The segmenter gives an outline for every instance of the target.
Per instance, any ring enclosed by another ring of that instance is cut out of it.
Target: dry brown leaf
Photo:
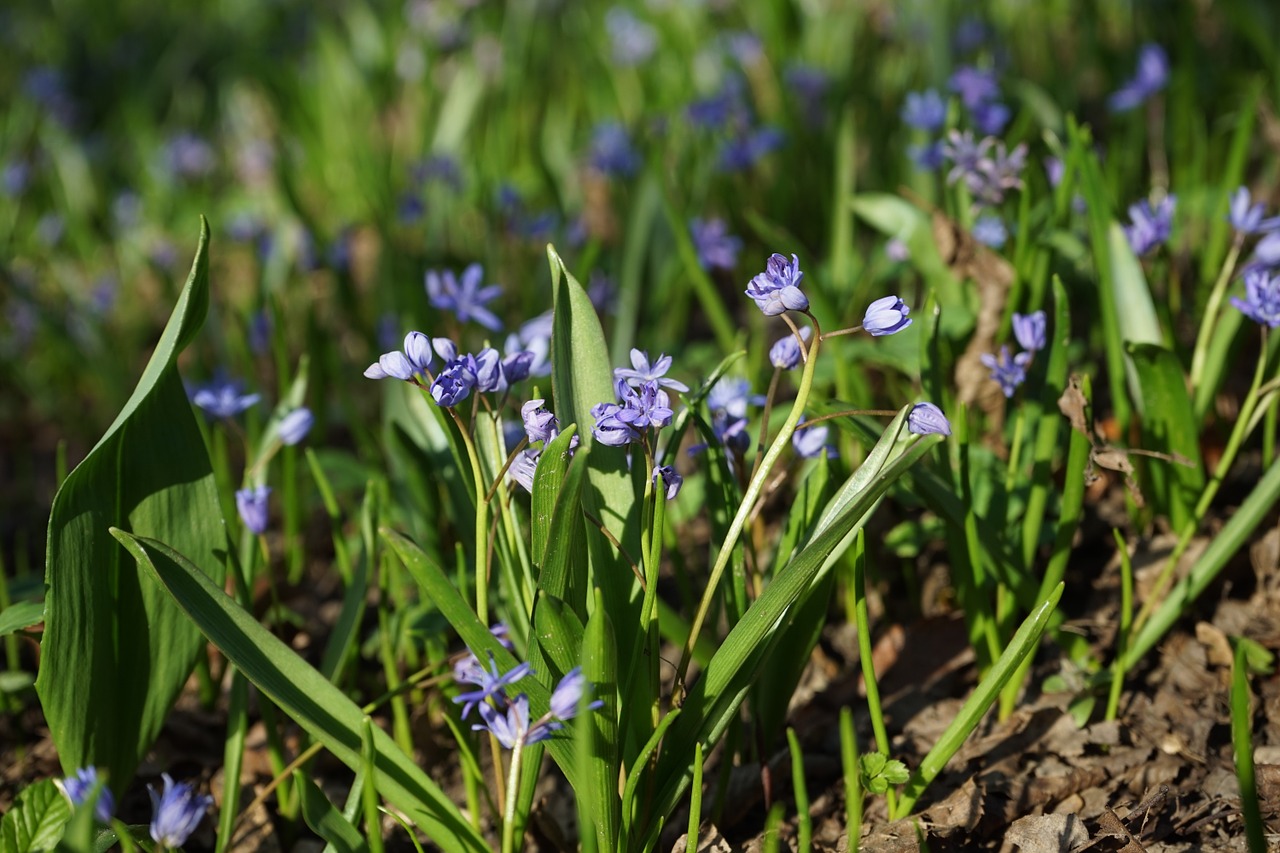
[[[1089,841],[1089,834],[1082,822],[1073,814],[1052,814],[1020,818],[1012,824],[1004,838],[1006,848],[1011,845],[1023,853],[1068,853]]]

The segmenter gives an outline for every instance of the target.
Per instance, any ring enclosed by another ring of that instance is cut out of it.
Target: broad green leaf
[[[576,424],[570,424],[554,439],[546,445],[538,460],[534,476],[531,498],[531,535],[533,560],[536,565],[542,566],[547,546],[552,540],[551,529],[555,508],[565,482],[565,477],[573,457],[570,451],[573,437],[577,431]]]
[[[545,684],[553,682],[565,673],[579,665],[581,661],[584,627],[575,612],[563,601],[545,592],[540,592],[534,612],[534,626],[537,645],[552,668],[544,674],[535,661],[535,668],[539,668],[540,680]]]
[[[585,457],[568,459],[569,435],[572,428],[556,439],[540,458],[534,484],[533,508],[535,537],[540,533],[545,537],[541,553],[534,557],[538,570],[537,589],[564,600],[582,620],[586,614],[586,543],[581,501],[588,463]]]
[[[294,773],[295,783],[300,794],[302,816],[307,825],[330,845],[337,853],[360,853],[369,849],[367,842],[360,833],[327,798],[306,772],[299,770]]]
[[[194,265],[161,338],[135,390],[106,434],[61,486],[52,506],[48,536],[45,627],[37,691],[64,770],[93,765],[106,769],[114,792],[123,793],[141,757],[150,747],[193,666],[202,641],[198,631],[151,578],[139,572],[107,530],[113,526],[172,543],[219,585],[223,581],[226,537],[211,463],[176,366],[178,355],[200,329],[208,306],[208,227],[204,220]]]
[[[175,601],[195,625],[237,668],[279,707],[346,765],[356,771],[362,766],[361,743],[365,714],[343,693],[244,610],[178,552],[163,543],[112,528],[112,533]],[[380,794],[407,814],[442,850],[481,853],[489,848],[454,805],[422,769],[379,727],[373,731],[377,788]]]
[[[45,605],[43,601],[21,601],[11,605],[0,612],[0,636],[4,636],[38,624],[44,620]]]
[[[0,822],[0,850],[4,853],[36,853],[52,850],[56,847],[72,814],[72,809],[69,802],[52,780],[46,779],[29,786],[19,794],[9,811]]]
[[[582,658],[583,676],[589,687],[583,697],[584,704],[598,698],[604,702],[603,708],[583,713],[574,723],[577,738],[579,777],[584,784],[574,791],[580,799],[580,815],[595,828],[594,834],[583,832],[584,848],[588,845],[587,838],[592,835],[597,851],[614,851],[617,844],[620,814],[618,792],[619,765],[617,688],[618,664],[613,624],[604,606],[601,593],[597,589],[593,611],[585,630]]]
[[[1199,448],[1197,421],[1194,416],[1182,368],[1174,354],[1158,344],[1132,343],[1126,347],[1138,378],[1137,386],[1142,410],[1143,447],[1147,450],[1179,455],[1191,464],[1187,465],[1165,460],[1145,460],[1160,508],[1168,513],[1173,529],[1181,531],[1192,518],[1195,506],[1204,487],[1204,481]]]
[[[1108,230],[1109,254],[1112,272],[1113,299],[1121,338],[1125,345],[1125,363],[1131,397],[1138,405],[1139,412],[1143,412],[1141,380],[1128,356],[1127,346],[1137,343],[1160,345],[1163,341],[1152,295],[1140,262],[1134,253],[1122,227],[1113,221]]]

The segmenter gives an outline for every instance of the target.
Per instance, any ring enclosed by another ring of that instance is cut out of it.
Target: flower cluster
[[[669,424],[673,416],[668,396],[656,380],[642,382],[638,388],[632,386],[624,379],[617,379],[615,385],[618,403],[602,402],[592,407],[590,413],[595,419],[593,434],[598,441],[608,446],[622,446],[632,442],[641,441],[651,427],[657,429]]]
[[[808,299],[798,286],[804,275],[799,267],[798,258],[794,253],[789,262],[783,254],[773,253],[768,260],[765,271],[757,275],[751,280],[745,293],[754,300],[757,306],[767,316],[777,316],[788,310],[807,311],[809,306]]]
[[[626,130],[621,124],[614,122],[606,122],[597,125],[593,131],[588,159],[592,168],[606,176],[626,178],[638,172],[642,162],[639,154],[635,149]]]
[[[460,693],[453,701],[464,705],[462,715],[464,719],[473,708],[478,709],[483,722],[472,725],[473,730],[491,732],[504,747],[509,749],[546,740],[577,714],[586,683],[580,668],[571,669],[558,683],[551,694],[548,713],[531,723],[528,696],[523,693],[508,701],[505,688],[534,672],[529,663],[521,663],[505,673],[500,674],[492,657],[488,669],[482,666],[474,654],[469,653],[454,665],[454,681],[475,686],[479,689]],[[586,706],[590,709],[602,707],[603,701],[596,700]]]
[[[541,443],[544,447],[559,435],[559,424],[555,415],[545,408],[545,399],[538,398],[525,402],[521,408],[522,425],[529,445]],[[509,476],[528,492],[532,493],[534,475],[543,449],[531,446],[516,455],[508,470]],[[570,442],[570,451],[575,450],[580,442],[576,433]]]
[[[476,354],[459,353],[456,343],[444,338],[430,339],[422,332],[412,331],[404,338],[404,350],[385,353],[365,370],[364,375],[372,379],[398,379],[420,385],[429,382],[429,391],[434,401],[442,407],[450,408],[467,398],[473,390],[481,393],[506,391],[511,385],[528,377],[537,354],[530,350],[511,350],[505,357],[492,347],[486,347]],[[433,379],[430,373],[436,354],[445,362]],[[517,337],[514,346],[520,345]],[[509,341],[509,350],[514,343]]]
[[[1168,240],[1172,230],[1172,220],[1176,204],[1176,197],[1171,194],[1166,196],[1153,208],[1149,201],[1145,199],[1129,207],[1129,213],[1131,224],[1124,226],[1124,232],[1134,253],[1140,256],[1148,253]]]
[[[1004,143],[990,136],[976,141],[971,131],[952,130],[943,149],[946,157],[954,163],[947,176],[948,184],[962,181],[972,196],[976,205],[994,207],[1002,203],[1006,192],[1023,188],[1021,174],[1026,162],[1027,148],[1021,143],[1009,152]]]
[[[1046,315],[1042,310],[1026,315],[1015,313],[1013,317],[1013,327],[1015,338],[1023,350],[1011,356],[1007,345],[1002,347],[998,354],[983,353],[980,357],[982,362],[991,372],[991,379],[999,383],[1006,398],[1012,397],[1016,390],[1026,379],[1026,369],[1036,352],[1046,346]]]
[[[71,776],[55,781],[58,787],[74,807],[79,807],[88,801],[95,787],[99,785],[100,777],[96,767],[80,768]],[[110,790],[104,783],[99,790],[94,809],[94,816],[100,823],[107,824],[112,820],[115,810],[115,800]]]
[[[1108,108],[1113,112],[1122,112],[1129,111],[1141,105],[1164,88],[1167,84],[1170,70],[1168,57],[1162,47],[1152,42],[1142,46],[1139,52],[1138,63],[1134,76],[1108,97]]]
[[[722,219],[716,218],[705,220],[694,218],[689,223],[691,237],[701,266],[707,270],[718,269],[731,272],[737,264],[738,254],[742,247],[742,240],[729,233],[727,224]]]
[[[959,96],[975,127],[985,135],[998,135],[1003,131],[1011,116],[1009,108],[998,100],[1000,92],[993,71],[969,66],[961,66],[952,75],[949,81],[949,88]]]

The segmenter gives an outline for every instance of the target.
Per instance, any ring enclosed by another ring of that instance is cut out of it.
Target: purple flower
[[[784,71],[784,78],[798,101],[806,121],[813,125],[820,124],[823,118],[823,103],[830,88],[831,80],[828,74],[819,69],[805,65],[793,64]]]
[[[808,300],[798,286],[803,277],[803,273],[799,268],[797,255],[793,254],[789,263],[784,255],[774,253],[768,260],[765,272],[756,275],[751,281],[745,293],[754,300],[762,312],[767,316],[775,316],[783,313],[787,310],[806,311],[809,306]]]
[[[458,694],[453,700],[457,704],[463,704],[462,718],[466,718],[472,709],[478,705],[486,707],[486,700],[493,700],[501,704],[505,703],[505,687],[533,673],[531,665],[527,663],[521,663],[505,673],[499,673],[496,662],[490,654],[490,664],[487,670],[477,663],[463,668],[455,666],[454,672],[455,680],[477,686],[479,689]]]
[[[1021,347],[1025,350],[1032,352],[1044,349],[1046,345],[1046,314],[1042,309],[1025,315],[1014,312],[1012,320],[1012,325],[1015,337]]]
[[[428,271],[425,277],[425,287],[431,306],[441,310],[453,311],[459,322],[473,320],[492,331],[499,331],[503,326],[498,317],[485,306],[503,291],[500,285],[481,286],[483,279],[483,268],[477,263],[471,263],[463,272],[460,280],[456,278],[452,270]]]
[[[1280,327],[1280,276],[1273,276],[1263,269],[1246,270],[1245,277],[1246,298],[1231,297],[1231,304],[1255,322],[1273,328]]]
[[[433,400],[441,407],[450,408],[467,398],[477,383],[474,357],[465,356],[450,360],[436,377],[429,389]]]
[[[474,356],[465,356],[476,377],[475,388],[479,393],[506,391],[507,382],[502,369],[501,355],[494,348],[486,347]]]
[[[823,455],[833,458],[836,454],[835,448],[828,445],[829,428],[825,425],[805,427],[803,421],[797,427],[792,436],[792,444],[796,454],[802,458],[816,458]]]
[[[660,478],[665,490],[665,496],[667,500],[674,500],[678,494],[683,484],[683,477],[677,472],[673,466],[655,466],[652,473],[653,482],[657,483]]]
[[[271,490],[269,486],[260,485],[235,491],[235,497],[238,513],[245,527],[253,534],[260,535],[265,532],[268,525],[269,515],[269,497]]]
[[[695,218],[690,220],[690,231],[700,264],[705,269],[733,270],[737,263],[738,254],[742,247],[742,240],[728,233],[728,228],[723,219],[717,218],[706,220]]]
[[[182,180],[193,181],[203,178],[210,174],[216,166],[216,157],[213,147],[205,140],[189,132],[181,132],[170,138],[165,144],[163,156],[167,168],[171,175]]]
[[[608,446],[622,446],[639,438],[639,434],[627,423],[619,419],[618,415],[623,411],[622,407],[615,403],[599,403],[590,409],[590,414],[594,417],[596,422],[592,430],[593,434],[598,441]]]
[[[919,435],[939,434],[948,436],[952,434],[952,429],[949,421],[939,407],[932,403],[924,402],[915,405],[908,414],[907,423],[909,432]]]
[[[1264,220],[1265,207],[1262,203],[1251,204],[1251,196],[1247,187],[1241,186],[1232,194],[1228,219],[1234,228],[1242,235],[1256,234],[1274,230],[1280,227],[1280,216]]]
[[[1255,247],[1251,261],[1245,270],[1270,268],[1280,265],[1280,233],[1270,233],[1260,239]]]
[[[12,160],[5,163],[0,173],[0,187],[6,196],[15,197],[21,195],[30,184],[31,168],[29,164],[21,160]]]
[[[983,103],[996,99],[1000,95],[993,71],[980,69],[970,66],[961,66],[952,75],[949,81],[949,89],[958,94],[966,108],[971,110]]]
[[[575,667],[565,674],[556,685],[549,700],[549,716],[562,721],[572,719],[577,715],[581,699],[586,687],[586,682],[580,667]],[[604,706],[602,700],[595,700],[588,705],[589,710]]]
[[[1002,103],[994,101],[990,101],[977,104],[970,108],[970,114],[974,124],[980,132],[989,135],[997,136],[1002,133],[1011,117],[1011,109]]]
[[[153,805],[153,816],[150,826],[150,834],[154,841],[171,849],[181,847],[194,831],[213,802],[213,797],[206,795],[197,795],[193,786],[187,783],[177,783],[167,774],[162,774],[163,784],[163,793],[158,795],[153,787],[148,786]]]
[[[632,145],[629,135],[623,126],[615,121],[597,124],[593,131],[588,160],[593,168],[606,176],[629,178],[640,169],[641,158]]]
[[[900,238],[894,237],[887,241],[885,245],[885,251],[887,256],[892,260],[901,263],[909,261],[911,256],[909,246]]]
[[[794,333],[790,333],[781,338],[774,343],[769,352],[770,363],[776,368],[784,370],[793,370],[802,362],[802,355],[801,342],[797,340]],[[808,341],[812,332],[810,327],[806,326],[800,329],[800,336],[804,341]]]
[[[1024,168],[1027,150],[1023,143],[1008,152],[1004,143],[988,136],[975,143],[970,131],[960,132],[953,130],[949,135],[944,151],[954,164],[947,177],[948,184],[962,180],[978,205],[996,206],[1003,202],[1005,191],[1022,188],[1021,172]]]
[[[1164,88],[1167,83],[1169,74],[1169,60],[1163,48],[1153,42],[1141,46],[1135,76],[1126,82],[1108,98],[1108,108],[1113,112],[1123,112],[1131,110],[1139,106]]]
[[[281,419],[278,429],[280,438],[283,444],[292,446],[297,444],[304,439],[309,432],[314,422],[314,415],[307,407],[300,407],[291,411]]]
[[[73,807],[80,807],[88,801],[99,781],[98,769],[92,767],[77,769],[73,775],[57,781],[57,785],[70,802]],[[113,819],[115,808],[115,800],[110,790],[104,783],[98,792],[94,808],[94,816],[100,823],[107,824]]]
[[[1123,227],[1134,254],[1143,256],[1168,240],[1172,230],[1172,220],[1177,198],[1171,194],[1164,197],[1154,209],[1146,198],[1128,208],[1131,224]]]
[[[1008,237],[1007,231],[999,216],[992,214],[986,214],[978,218],[973,225],[972,234],[975,240],[989,247],[997,250],[1003,247]]]
[[[656,32],[652,26],[640,20],[626,8],[615,6],[605,14],[605,26],[610,40],[614,65],[621,67],[629,67],[645,63],[656,51],[658,41]]]
[[[909,160],[921,171],[933,171],[942,166],[946,157],[946,145],[940,141],[934,141],[923,144],[911,144],[907,146],[906,153]]]
[[[749,112],[743,100],[742,83],[734,76],[724,86],[721,91],[708,97],[693,101],[685,109],[685,114],[690,123],[696,127],[707,129],[719,129],[731,124],[737,126],[745,125],[749,120]]]
[[[638,431],[651,427],[660,428],[669,424],[673,416],[673,412],[669,405],[669,398],[656,381],[646,381],[637,389],[632,387],[623,380],[617,380],[617,390],[622,406],[621,410],[615,414],[618,420]]]
[[[241,394],[242,384],[237,380],[216,379],[196,390],[192,398],[193,403],[214,418],[229,419],[233,418],[258,402],[260,398],[259,394]]]
[[[753,166],[765,156],[780,147],[786,139],[781,129],[767,126],[736,135],[722,143],[718,157],[718,168],[725,172],[743,171]]]
[[[530,744],[549,739],[560,724],[548,719],[540,720],[531,727],[529,721],[528,699],[525,694],[520,694],[507,706],[505,714],[487,704],[479,704],[479,710],[484,723],[472,725],[473,730],[489,730],[505,748],[513,749],[517,743]]]
[[[945,125],[947,116],[946,102],[936,90],[931,89],[920,92],[909,92],[906,96],[900,115],[903,122],[913,128],[929,132],[936,132]]]
[[[665,376],[672,363],[672,358],[662,353],[651,365],[647,353],[634,348],[630,352],[632,368],[615,368],[613,372],[615,380],[623,380],[630,384],[639,385],[649,382],[655,382],[659,386],[683,393],[687,393],[689,389],[685,384]]]
[[[526,449],[516,456],[508,470],[508,476],[516,482],[529,493],[532,493],[534,479],[540,454],[540,450]]]
[[[1012,397],[1016,390],[1026,379],[1025,368],[1031,358],[1031,352],[1021,352],[1010,358],[1008,346],[1002,346],[999,356],[986,353],[980,355],[981,362],[991,370],[991,379],[999,383],[1006,397]]]
[[[540,441],[549,442],[557,432],[558,424],[556,417],[545,408],[545,399],[533,399],[523,404],[521,408],[521,414],[525,432],[530,442],[535,443]]]
[[[863,329],[873,336],[881,336],[893,334],[906,328],[913,322],[908,316],[910,309],[898,296],[886,296],[872,302],[866,310],[862,324]]]
[[[377,380],[391,378],[407,381],[417,381],[417,377],[424,377],[429,371],[433,362],[431,341],[426,335],[416,331],[410,331],[405,337],[403,343],[404,351],[394,351],[382,354],[378,361],[366,368],[364,375],[368,378]]]

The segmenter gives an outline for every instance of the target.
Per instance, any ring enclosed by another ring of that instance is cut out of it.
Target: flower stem
[[[772,468],[787,446],[806,405],[812,387],[817,357],[823,336],[817,320],[810,315],[815,329],[791,411],[769,448],[761,464],[754,473],[744,493],[743,499],[725,535],[697,610],[677,668],[673,693],[673,702],[678,705],[683,702],[685,676],[704,622],[724,571],[731,560],[732,554],[755,502],[759,497]]]
[[[859,648],[859,655],[866,693],[868,710],[878,751],[887,758],[891,755],[889,741],[884,723],[875,671],[869,621],[869,610],[866,597],[865,580],[865,531],[859,528],[855,548],[853,590],[855,597],[856,619],[856,631]],[[896,792],[891,788],[886,791],[886,796],[889,814],[894,814],[896,806]]]
[[[505,805],[502,834],[502,853],[514,853],[515,847],[515,814],[519,791],[519,775],[521,767],[524,739],[523,735],[516,740],[512,751],[508,776],[506,801]]]
[[[446,408],[458,429],[468,454],[475,486],[476,506],[474,545],[475,553],[476,599],[476,614],[483,623],[488,624],[487,588],[488,584],[488,552],[487,543],[489,502],[485,494],[487,483],[482,471],[479,455],[468,430],[452,407]]]
[[[1209,342],[1217,325],[1218,315],[1243,244],[1243,235],[1237,235],[1232,244],[1206,305],[1194,348],[1189,377],[1189,383],[1192,388],[1198,387],[1203,377],[1208,351]]]

